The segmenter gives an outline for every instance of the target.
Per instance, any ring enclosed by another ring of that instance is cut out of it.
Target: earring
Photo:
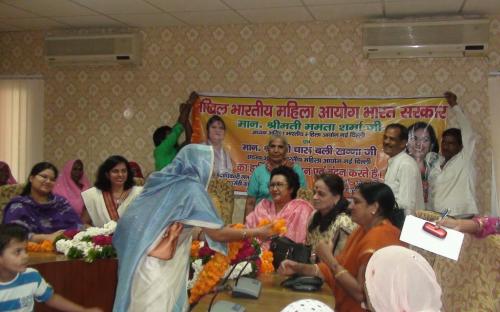
[[[376,215],[374,214],[377,212],[373,211],[371,213],[372,215]]]

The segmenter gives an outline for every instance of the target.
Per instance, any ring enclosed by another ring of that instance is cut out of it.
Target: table
[[[105,311],[112,311],[117,282],[117,259],[107,259],[97,260],[93,263],[87,263],[81,260],[71,260],[60,254],[50,253],[30,253],[28,265],[38,270],[42,275],[54,288],[55,292],[79,304],[89,307],[96,306],[100,307]],[[232,298],[228,292],[218,294],[216,300],[226,300],[243,305],[247,312],[270,312],[281,311],[286,305],[297,300],[309,298],[321,301],[334,308],[334,298],[330,289],[325,283],[319,292],[297,292],[281,287],[280,284],[285,278],[276,274],[263,274],[258,278],[262,283],[262,289],[259,299]],[[207,295],[194,307],[193,312],[207,311],[212,295]],[[48,307],[42,304],[36,303],[35,311],[39,312],[52,311]]]
[[[277,312],[282,310],[287,305],[292,302],[302,299],[315,299],[321,301],[329,306],[333,308],[335,303],[333,295],[329,287],[325,283],[319,292],[298,292],[287,289],[280,286],[281,281],[286,278],[276,274],[264,274],[266,275],[261,275],[257,278],[262,282],[262,289],[259,299],[232,298],[229,293],[219,293],[214,301],[225,300],[240,304],[245,307],[247,312]],[[194,307],[193,312],[204,312],[208,310],[208,307],[213,295],[207,295]]]
[[[96,306],[101,308],[105,311],[112,311],[117,282],[117,259],[105,259],[97,260],[92,263],[88,263],[82,260],[74,260],[66,258],[64,255],[52,253],[30,253],[28,266],[32,267],[38,270],[48,283],[53,286],[55,292],[77,303],[87,307],[92,307]],[[45,305],[36,303],[35,308],[36,312],[53,311]]]

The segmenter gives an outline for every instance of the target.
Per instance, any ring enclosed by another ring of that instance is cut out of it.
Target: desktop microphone
[[[241,277],[242,274],[247,265],[251,262],[248,261],[247,262],[239,273],[236,279],[235,284],[232,291],[232,297],[238,297],[256,299],[259,297],[261,290],[261,282],[255,279],[246,277]],[[247,258],[254,260],[259,256],[255,255]]]
[[[233,266],[219,286],[215,287],[214,294],[211,300],[208,308],[208,312],[245,312],[245,308],[238,304],[223,300],[217,302],[213,304],[216,297],[219,293],[225,290],[229,290],[232,288],[228,288],[226,284],[232,274],[236,268],[238,264],[246,261],[247,262],[239,273],[236,279],[239,279],[242,273],[250,261],[258,259],[260,257],[257,255],[252,255],[241,260],[234,264]]]

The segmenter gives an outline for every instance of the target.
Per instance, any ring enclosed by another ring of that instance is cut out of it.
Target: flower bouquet
[[[101,228],[97,227],[90,227],[82,231],[77,231],[71,230],[65,231],[63,235],[56,239],[55,243],[56,251],[65,254],[68,258],[75,259],[83,258],[86,262],[92,262],[97,259],[111,258],[116,257],[116,252],[112,244],[112,235],[115,231],[116,225],[116,221],[110,221]]]
[[[188,282],[188,289],[190,289],[189,303],[192,304],[196,302],[204,295],[210,292],[222,278],[233,279],[245,275],[254,277],[261,273],[269,273],[274,271],[272,252],[261,249],[261,243],[255,238],[247,238],[243,240],[228,243],[228,255],[226,256],[209,248],[207,243],[199,241],[193,241],[191,248],[191,270],[190,278]],[[274,223],[279,225],[272,228],[276,234],[282,234],[284,220],[279,220]],[[236,224],[232,227],[239,228],[244,228],[243,224]],[[253,259],[247,261],[244,259]],[[271,222],[263,222],[267,224]]]

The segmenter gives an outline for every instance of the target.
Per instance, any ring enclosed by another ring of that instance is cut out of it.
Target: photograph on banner
[[[407,148],[407,152],[416,159],[421,169],[423,180],[425,175],[425,163],[438,156],[439,139],[446,126],[448,106],[444,98],[281,98],[217,96],[201,95],[192,112],[193,135],[192,142],[214,145],[216,174],[220,177],[229,180],[237,192],[245,192],[253,170],[267,159],[267,146],[269,138],[274,135],[282,135],[287,138],[289,145],[287,157],[291,161],[301,165],[311,188],[315,175],[325,172],[337,174],[343,178],[346,184],[346,196],[350,196],[358,184],[364,181],[382,180],[387,166],[388,157],[383,151],[383,135],[385,127],[392,123],[400,123],[409,128],[410,132]]]

